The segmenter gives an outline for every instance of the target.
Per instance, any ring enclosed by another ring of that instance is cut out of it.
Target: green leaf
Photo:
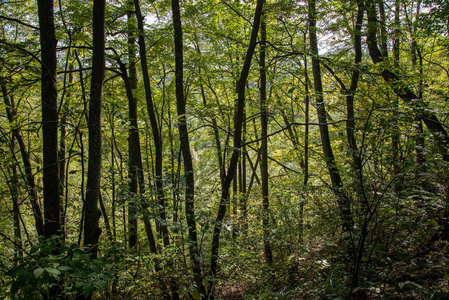
[[[60,266],[58,269],[61,271],[68,271],[72,270],[72,268],[68,266]]]
[[[35,278],[38,279],[42,274],[44,270],[45,269],[39,268],[38,268],[34,270],[33,273]]]
[[[102,280],[94,280],[94,284],[98,286],[103,288],[107,288],[108,286],[107,282]]]
[[[84,297],[87,297],[93,292],[94,288],[93,284],[91,283],[87,283],[89,284],[84,284],[82,288],[82,293]]]
[[[98,274],[102,272],[101,271],[102,267],[100,265],[96,264],[91,264],[90,269],[96,273]]]
[[[46,271],[51,274],[57,276],[61,274],[61,271],[57,270],[59,269],[49,268],[45,268]]]

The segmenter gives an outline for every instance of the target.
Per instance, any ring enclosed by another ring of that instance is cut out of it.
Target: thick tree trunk
[[[88,174],[86,186],[85,211],[84,238],[84,243],[87,252],[91,254],[93,259],[97,257],[97,246],[101,231],[99,224],[100,210],[99,212],[98,203],[100,195],[100,185],[102,161],[102,144],[101,125],[103,86],[105,67],[105,32],[104,28],[105,18],[105,0],[94,0],[93,13],[93,48],[92,69],[91,86],[89,108],[89,120],[88,124],[89,138],[89,149]]]
[[[312,68],[314,80],[314,85],[317,109],[322,146],[324,157],[331,180],[332,187],[335,194],[336,194],[341,217],[343,224],[343,231],[350,232],[353,224],[349,198],[343,190],[343,185],[340,174],[335,161],[330,140],[327,122],[326,111],[324,104],[323,91],[321,76],[320,61],[318,51],[316,29],[316,4],[315,0],[309,0],[308,6],[309,12],[309,33],[310,45],[312,53]]]
[[[42,111],[43,165],[43,189],[45,225],[45,237],[48,238],[54,235],[59,235],[61,228],[59,186],[58,147],[58,114],[57,91],[57,74],[56,41],[53,7],[53,0],[38,0],[38,9],[40,34],[42,73],[41,84]]]

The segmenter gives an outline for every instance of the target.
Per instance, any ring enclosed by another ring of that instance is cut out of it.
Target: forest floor
[[[219,298],[228,300],[251,299],[400,299],[429,299],[440,300],[449,299],[449,242],[438,242],[426,251],[420,250],[414,250],[396,257],[378,261],[370,261],[362,273],[360,286],[349,293],[347,265],[318,258],[323,256],[323,250],[311,253],[306,257],[295,260],[287,266],[274,265],[271,270],[262,271],[265,275],[252,277],[252,279],[244,280],[240,278],[229,278],[221,285]]]

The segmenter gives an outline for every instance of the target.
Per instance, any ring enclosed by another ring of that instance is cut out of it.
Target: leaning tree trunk
[[[39,236],[45,236],[44,221],[39,201],[37,189],[35,180],[31,165],[31,160],[20,128],[12,128],[12,133],[14,137],[18,143],[25,171],[25,175],[27,183],[27,188],[35,221],[36,231]],[[14,108],[8,93],[6,85],[3,81],[2,84],[2,92],[6,110],[8,121],[12,126],[15,122],[16,118]]]
[[[19,190],[19,185],[18,178],[19,178],[17,170],[17,166],[14,161],[11,166],[12,171],[11,178],[11,194],[13,209],[13,218],[15,249],[14,253],[14,257],[16,261],[23,256],[23,246],[22,231],[21,222],[22,216],[21,218],[19,195],[20,195]],[[11,138],[11,149],[14,156],[15,154],[16,146],[15,142],[15,138],[13,135]]]
[[[316,0],[309,0],[308,6],[309,22],[309,36],[312,55],[312,68],[314,80],[314,85],[317,109],[322,146],[324,157],[331,180],[333,190],[337,197],[338,204],[343,225],[343,231],[350,232],[353,223],[351,213],[350,202],[346,194],[343,190],[343,184],[341,178],[333,153],[328,130],[326,109],[324,105],[323,90],[321,76],[320,61],[318,51],[316,28]]]
[[[245,103],[245,86],[256,44],[261,19],[263,4],[263,0],[258,0],[257,2],[252,30],[251,37],[244,63],[237,86],[238,97],[237,100],[237,106],[235,111],[234,124],[233,151],[222,187],[222,192],[217,215],[214,226],[211,249],[211,259],[209,268],[210,276],[209,285],[211,289],[210,294],[213,298],[214,288],[214,279],[217,274],[217,266],[220,237],[222,227],[222,223],[226,212],[227,203],[229,202],[229,189],[234,177],[241,149],[241,140]]]
[[[146,55],[146,46],[144,32],[143,17],[141,13],[140,4],[138,0],[134,0],[135,10],[137,20],[139,35],[138,41],[142,72],[147,108],[147,110],[151,125],[155,150],[155,170],[156,190],[159,214],[160,221],[160,225],[164,246],[169,246],[169,240],[168,231],[166,223],[165,204],[165,196],[163,186],[163,176],[162,172],[163,164],[163,148],[162,139],[156,115],[151,88]],[[144,217],[145,226],[147,233],[148,239],[154,239],[151,226],[151,222],[149,221],[148,217]],[[150,240],[150,247],[152,243]]]
[[[100,212],[98,208],[98,203],[100,195],[100,184],[102,160],[102,147],[101,124],[103,85],[105,66],[105,33],[104,28],[105,0],[94,0],[93,13],[93,47],[92,70],[88,128],[89,133],[88,168],[88,174],[86,186],[85,211],[84,238],[84,244],[88,253],[91,253],[92,258],[96,258],[97,254],[97,246],[101,232],[99,225]]]

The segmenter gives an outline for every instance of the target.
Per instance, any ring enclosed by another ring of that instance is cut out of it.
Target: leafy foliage
[[[97,290],[103,291],[108,289],[113,278],[114,274],[114,265],[120,261],[120,252],[108,253],[103,257],[99,259],[91,259],[89,254],[80,249],[78,244],[73,244],[61,245],[61,240],[58,236],[54,236],[50,239],[46,239],[30,248],[25,257],[19,261],[17,265],[10,267],[5,274],[12,277],[11,286],[11,293],[12,297],[31,299],[40,299],[47,294],[49,289],[56,288],[60,288],[62,294],[67,296],[81,294],[87,297]]]
[[[78,296],[114,299],[135,299],[176,297],[197,299],[213,289],[216,297],[226,299],[332,299],[363,298],[446,299],[449,292],[447,254],[449,199],[447,150],[436,133],[424,125],[433,115],[445,133],[448,127],[449,72],[448,1],[362,1],[322,1],[317,1],[317,30],[323,93],[327,124],[319,124],[311,65],[312,54],[309,44],[307,1],[266,1],[263,9],[268,31],[266,56],[268,137],[261,137],[259,40],[246,83],[245,115],[239,161],[223,221],[216,274],[210,274],[211,243],[222,191],[222,180],[234,150],[236,86],[250,39],[255,6],[255,1],[181,0],[184,60],[184,88],[187,124],[195,178],[194,211],[201,281],[194,277],[189,248],[191,243],[185,207],[186,180],[177,129],[178,123],[175,96],[175,63],[170,1],[141,1],[145,29],[139,33],[133,17],[134,7],[122,1],[106,1],[106,73],[104,86],[101,203],[99,258],[92,260],[83,244],[84,207],[88,160],[88,111],[92,55],[92,0],[55,2],[58,69],[57,77],[60,149],[60,198],[62,206],[63,236],[41,240],[36,233],[29,174],[34,178],[37,201],[42,205],[43,140],[41,129],[40,51],[37,7],[33,1],[5,2],[0,3],[0,79],[3,101],[0,107],[0,247],[1,259],[0,297],[37,300],[56,292],[71,299]],[[343,231],[340,207],[321,146],[320,126],[326,125],[342,183],[341,191],[348,195],[353,223],[349,231]],[[152,99],[162,142],[162,179],[155,176],[156,153],[147,107],[139,49],[135,40],[141,35],[145,39]],[[133,128],[140,134],[139,190],[132,189],[128,138]],[[269,208],[264,210],[261,186],[261,140],[268,140]],[[128,112],[129,97],[123,77],[130,76],[135,66],[137,85],[130,90],[137,103],[137,128],[132,127]],[[373,26],[382,60],[373,61],[366,38]],[[129,222],[133,218],[137,220],[137,245],[129,247]],[[266,263],[263,254],[266,243],[272,247],[273,263]],[[376,24],[367,24],[367,10],[373,3]],[[356,62],[355,40],[361,35],[361,60]],[[350,118],[348,96],[353,96],[353,128],[348,130]],[[364,9],[360,33],[356,29],[358,8]],[[418,98],[401,101],[400,93],[409,90]],[[162,180],[164,201],[159,201],[156,182]],[[266,212],[269,217],[269,229],[262,226]],[[356,88],[351,90],[355,72],[359,75]],[[356,147],[347,139],[352,129]],[[386,70],[397,77],[385,81]],[[8,107],[15,114],[11,122],[7,115]],[[163,226],[168,230],[168,244],[164,239]],[[17,131],[22,136],[23,145],[19,145]],[[28,155],[30,168],[23,163]],[[360,157],[360,168],[353,158]]]

